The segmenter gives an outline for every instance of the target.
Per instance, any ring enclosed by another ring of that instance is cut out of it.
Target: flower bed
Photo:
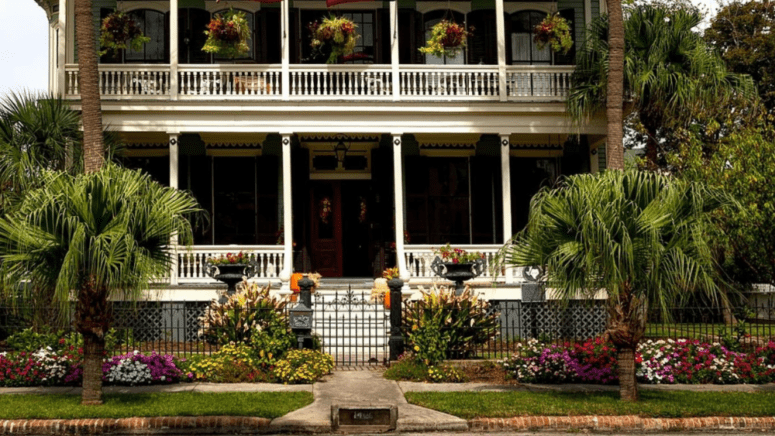
[[[710,344],[694,340],[650,340],[640,344],[636,353],[637,377],[639,382],[652,384],[669,383],[714,383],[719,384],[766,383],[775,381],[775,342],[769,341],[766,346],[758,347],[746,353],[732,351],[717,343]],[[510,358],[500,362],[509,377],[521,382],[550,383],[589,383],[608,384],[617,382],[616,351],[612,345],[597,337],[582,344],[545,344],[533,339],[526,343],[517,345],[518,351]]]

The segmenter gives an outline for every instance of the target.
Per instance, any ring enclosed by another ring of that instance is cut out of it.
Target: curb
[[[201,417],[158,417],[136,418],[106,419],[60,419],[46,420],[42,419],[26,420],[0,420],[0,435],[100,435],[104,434],[121,435],[129,434],[133,435],[188,434],[204,433],[209,434],[227,433],[231,434],[240,433],[265,433],[269,431],[270,419],[264,418],[237,416],[205,416]]]
[[[618,431],[631,432],[696,431],[724,431],[733,430],[756,431],[770,431],[775,430],[775,417],[709,417],[687,418],[643,418],[636,415],[624,416],[573,416],[569,417],[555,416],[543,416],[500,418],[477,418],[468,421],[469,431],[533,431],[537,430],[570,431],[588,430],[606,432]]]

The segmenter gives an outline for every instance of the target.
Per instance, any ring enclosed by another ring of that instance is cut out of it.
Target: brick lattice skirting
[[[644,418],[633,415],[625,416],[580,416],[568,417],[546,416],[503,418],[479,418],[468,421],[471,431],[508,431],[553,430],[561,431],[574,430],[615,431],[708,431],[731,430],[770,431],[775,430],[775,417],[713,417],[691,418]]]
[[[161,417],[110,419],[79,419],[57,420],[0,420],[0,435],[91,435],[114,434],[149,435],[162,434],[184,434],[247,433],[251,434],[268,432],[271,420],[266,418],[219,416],[207,416],[203,417]]]

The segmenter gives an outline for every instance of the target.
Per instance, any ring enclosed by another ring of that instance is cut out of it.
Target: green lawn
[[[444,412],[466,419],[481,417],[506,417],[540,415],[562,416],[575,415],[638,415],[644,417],[690,417],[713,416],[775,416],[775,393],[746,393],[667,391],[654,391],[640,390],[641,401],[635,404],[620,402],[618,392],[588,393],[566,393],[548,392],[544,393],[518,392],[409,392],[405,396],[410,403]]]
[[[275,418],[312,403],[313,397],[310,392],[272,392],[250,393],[243,392],[225,393],[185,393],[114,394],[105,395],[103,406],[81,406],[79,395],[0,395],[0,419],[54,419],[150,417],[157,416],[197,416],[214,415],[247,416],[270,418]]]
[[[645,336],[648,338],[664,338],[662,337],[677,338],[705,339],[709,336],[716,336],[724,325],[722,324],[700,324],[688,323],[664,324],[648,323],[646,329]],[[775,324],[748,324],[747,329],[748,334],[762,338],[771,338],[775,337]],[[728,333],[733,333],[728,325],[726,327]]]

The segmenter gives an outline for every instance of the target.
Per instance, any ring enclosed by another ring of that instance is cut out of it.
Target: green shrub
[[[287,384],[303,384],[312,383],[318,380],[323,376],[331,372],[334,366],[333,359],[330,355],[314,350],[300,350],[296,349],[288,352],[283,360],[278,361],[272,373],[275,379],[279,382]]]
[[[260,365],[265,368],[272,366],[279,360],[283,358],[289,350],[294,349],[297,344],[296,336],[291,331],[287,324],[283,323],[278,320],[274,320],[268,324],[266,328],[253,334],[250,343]]]
[[[399,357],[397,361],[391,363],[390,367],[384,372],[384,377],[391,380],[399,380],[421,382],[450,383],[462,382],[466,381],[466,377],[461,371],[454,367],[446,365],[429,366],[418,359],[411,353],[407,353]]]
[[[194,379],[204,381],[229,383],[242,382],[267,381],[266,373],[261,370],[260,362],[250,346],[241,343],[223,346],[219,351],[209,356],[195,355],[188,359],[186,371],[192,373]]]
[[[454,288],[435,287],[429,292],[422,291],[422,300],[407,302],[406,325],[408,330],[405,334],[409,347],[422,362],[429,366],[435,365],[446,358],[463,358],[470,357],[478,346],[486,343],[498,334],[498,313],[490,311],[489,303],[476,297],[468,287],[460,296],[456,296]]]
[[[253,334],[264,330],[273,325],[288,325],[287,316],[284,311],[285,301],[269,296],[269,287],[259,288],[257,284],[250,284],[243,282],[237,293],[231,296],[223,304],[214,300],[203,318],[203,335],[208,342],[224,345],[239,342],[250,343]]]
[[[8,347],[18,351],[33,352],[43,349],[49,348],[53,351],[65,350],[70,349],[71,346],[76,349],[83,347],[83,340],[81,335],[75,332],[55,331],[35,332],[32,328],[28,328],[20,332],[9,336],[6,341]],[[106,342],[105,347],[106,354],[111,355],[117,350],[121,342],[115,329],[110,328],[105,337]]]

